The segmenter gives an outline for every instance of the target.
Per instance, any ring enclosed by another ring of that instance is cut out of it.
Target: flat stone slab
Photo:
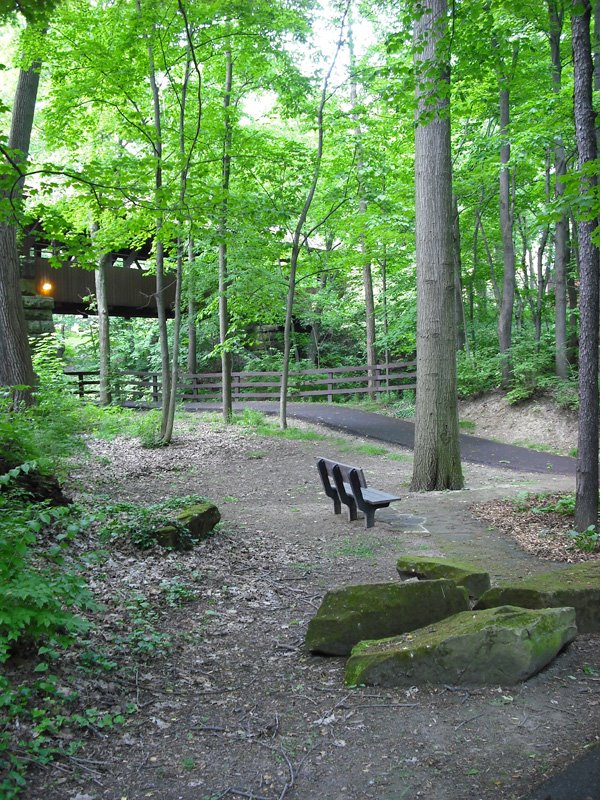
[[[490,589],[491,585],[489,573],[485,572],[474,566],[463,562],[453,561],[433,557],[417,556],[406,556],[399,559],[396,565],[399,575],[404,578],[416,577],[420,579],[439,579],[443,578],[451,580],[467,589],[471,597],[477,598]]]
[[[444,685],[512,685],[526,680],[552,661],[562,648],[576,637],[575,611],[571,607],[534,610],[505,606],[476,612],[467,611],[410,633],[380,641],[364,641],[356,645],[347,664],[345,680],[348,685],[364,684],[385,686]]]
[[[309,623],[306,639],[306,647],[312,652],[330,655],[348,655],[355,644],[364,639],[379,639],[407,632],[467,609],[469,605],[467,591],[449,580],[438,580],[406,583],[384,583],[349,586],[331,591],[326,594],[316,615]]]
[[[176,515],[175,519],[178,525],[167,525],[155,531],[153,535],[161,546],[183,551],[191,549],[194,543],[208,537],[221,518],[218,508],[212,503],[207,502],[195,504],[184,509]],[[183,535],[182,527],[186,530],[188,535]]]
[[[583,563],[509,583],[505,582],[483,594],[476,605],[475,609],[484,609],[507,604],[528,608],[545,608],[571,606],[576,610],[578,629],[580,633],[589,633],[600,632],[600,561],[589,561]]]

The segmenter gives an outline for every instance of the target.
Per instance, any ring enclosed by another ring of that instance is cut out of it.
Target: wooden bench
[[[357,520],[357,509],[361,510],[365,517],[365,528],[370,528],[374,526],[375,511],[379,508],[389,507],[390,503],[401,499],[400,497],[367,487],[366,480],[362,469],[321,457],[317,462],[317,466],[326,495],[333,500],[335,514],[341,514],[341,504],[343,503],[348,507],[349,521]]]

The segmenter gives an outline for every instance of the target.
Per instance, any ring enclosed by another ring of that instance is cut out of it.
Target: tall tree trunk
[[[187,370],[190,375],[196,374],[198,362],[197,347],[197,331],[196,324],[197,302],[195,294],[195,284],[193,272],[194,256],[192,235],[188,239],[188,339],[187,362]]]
[[[466,323],[464,305],[462,291],[462,271],[461,252],[460,229],[460,223],[457,198],[454,194],[452,199],[453,229],[453,256],[455,280],[455,303],[456,325],[456,346],[457,350],[465,349],[468,355],[469,346],[466,336]]]
[[[579,413],[578,453],[576,483],[575,528],[581,531],[598,524],[598,338],[599,308],[598,250],[591,239],[598,221],[583,219],[578,222],[578,236],[580,276]],[[581,14],[581,0],[574,0],[572,18],[572,39],[574,63],[574,112],[579,164],[580,170],[596,159],[595,115],[592,102],[593,68],[590,35],[591,6],[589,0],[583,2],[584,10]],[[580,178],[580,192],[584,195],[596,192],[597,176],[591,175]]]
[[[388,366],[390,362],[389,338],[389,327],[388,304],[387,293],[388,289],[387,278],[388,273],[387,266],[387,247],[384,241],[382,245],[383,252],[380,264],[382,281],[382,315],[384,344],[384,362],[386,366],[386,388],[389,388],[389,370]]]
[[[510,357],[510,350],[512,343],[512,323],[515,289],[515,255],[513,235],[513,226],[514,212],[511,185],[512,170],[509,165],[511,148],[509,136],[510,114],[510,77],[506,73],[503,64],[499,69],[499,109],[501,144],[500,151],[500,177],[499,200],[504,270],[502,296],[498,324],[499,351],[502,358],[502,384],[505,389],[509,384],[511,372]],[[518,53],[518,44],[515,42],[513,52],[513,69]]]
[[[350,103],[354,125],[354,134],[356,155],[357,189],[359,201],[359,217],[361,221],[360,246],[363,268],[363,286],[365,306],[367,366],[373,367],[377,364],[375,320],[375,309],[371,261],[366,240],[366,219],[367,203],[364,184],[364,151],[362,139],[362,130],[356,109],[357,103],[357,87],[355,77],[355,59],[354,55],[352,18],[350,14],[348,29],[348,39],[351,81],[350,82]],[[368,374],[368,387],[371,398],[375,398],[375,373],[372,369]]]
[[[152,147],[155,164],[154,168],[155,228],[156,297],[161,364],[161,412],[160,441],[164,442],[168,426],[170,386],[170,359],[165,298],[164,243],[162,238],[164,217],[162,194],[163,186],[162,170],[163,166],[162,119],[160,96],[158,87],[152,35],[147,35],[148,75],[151,90],[154,134]],[[142,15],[141,0],[136,0],[138,13]],[[157,29],[153,24],[152,31],[155,36]]]
[[[16,231],[16,222],[3,220],[0,224],[0,385],[6,387],[22,387],[13,389],[11,393],[13,403],[31,402],[32,397],[31,390],[35,383],[22,300],[20,281],[20,271]],[[17,180],[19,172],[25,166],[28,156],[40,75],[40,62],[34,62],[29,69],[20,71],[13,107],[8,145],[9,150],[17,151],[13,166],[15,171],[15,183],[10,198],[13,205],[20,204],[25,178]]]
[[[97,258],[97,266],[95,270],[95,287],[98,323],[98,351],[99,373],[99,405],[109,405],[112,399],[110,381],[110,320],[108,306],[106,271],[111,262],[110,254],[102,253]],[[91,228],[91,234],[92,242],[99,229],[98,223],[92,223]]]
[[[297,267],[301,246],[302,233],[317,187],[321,169],[324,145],[324,112],[328,97],[328,86],[342,43],[342,35],[351,0],[347,0],[341,23],[337,46],[328,71],[323,82],[319,105],[317,111],[317,144],[314,167],[310,184],[292,236],[292,242],[284,327],[284,347],[280,393],[279,416],[280,429],[287,429],[287,397],[289,384],[290,358],[293,330],[293,310],[295,295]]]
[[[417,305],[417,390],[414,461],[411,489],[415,491],[458,489],[463,486],[459,444],[456,381],[456,349],[455,277],[453,258],[452,225],[452,182],[449,103],[446,90],[435,95],[436,89],[449,80],[449,53],[446,42],[441,39],[447,35],[447,0],[424,0],[421,17],[415,22],[414,37],[418,108],[416,116],[415,151]]]
[[[167,407],[165,412],[163,399],[163,416],[164,422],[161,441],[163,445],[170,444],[173,435],[179,378],[179,363],[180,337],[182,316],[181,311],[181,302],[183,279],[184,250],[186,239],[182,236],[178,236],[176,244],[176,258],[174,314],[171,373]],[[190,75],[190,56],[188,47],[188,55],[182,83],[179,110],[179,155],[181,164],[179,176],[179,208],[184,209],[186,195],[189,161],[186,156],[185,120],[186,114],[187,92]],[[188,248],[191,235],[187,235]]]
[[[231,422],[233,412],[232,405],[232,358],[228,343],[229,321],[228,295],[229,289],[228,262],[228,244],[227,239],[228,231],[229,191],[231,166],[232,125],[230,115],[230,110],[233,74],[233,66],[231,50],[227,49],[225,53],[226,67],[223,102],[224,112],[224,128],[221,183],[222,200],[220,205],[218,258],[219,272],[219,324],[221,355],[222,389],[222,413],[225,423]]]
[[[569,224],[567,214],[562,214],[555,224],[554,288],[555,292],[555,374],[565,380],[569,373],[567,334],[567,275],[569,259]],[[562,79],[561,39],[564,15],[564,0],[548,0],[551,60],[553,89],[556,96],[560,95]],[[558,135],[554,141],[554,161],[555,181],[554,192],[556,200],[560,202],[565,190],[563,179],[566,173],[567,158],[562,136]]]

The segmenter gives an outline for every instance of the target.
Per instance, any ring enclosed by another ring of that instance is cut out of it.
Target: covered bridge
[[[95,280],[94,271],[80,268],[74,259],[65,260],[58,268],[51,265],[51,258],[60,258],[61,245],[46,238],[37,224],[28,229],[22,245],[21,262],[24,295],[31,298],[24,304],[31,307],[33,297],[52,298],[54,314],[90,314],[89,296],[95,296]],[[110,254],[110,264],[106,269],[106,282],[109,314],[113,316],[130,317],[157,317],[155,278],[143,265],[152,252],[149,242],[142,249],[124,249]],[[175,296],[175,279],[168,276],[165,282],[165,302],[170,316]],[[38,305],[49,307],[48,301]]]

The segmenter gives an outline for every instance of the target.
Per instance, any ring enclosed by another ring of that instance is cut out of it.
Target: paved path
[[[346,405],[306,403],[289,403],[287,416],[321,425],[350,434],[394,444],[413,449],[414,445],[414,424],[408,421],[361,410]],[[567,475],[574,475],[576,471],[576,460],[566,456],[558,456],[460,433],[461,456],[464,461],[500,468],[535,473],[551,473]],[[268,414],[279,414],[278,404],[274,402],[248,402],[234,405],[234,409],[253,408]],[[209,404],[186,404],[186,410],[218,410],[220,406]]]

